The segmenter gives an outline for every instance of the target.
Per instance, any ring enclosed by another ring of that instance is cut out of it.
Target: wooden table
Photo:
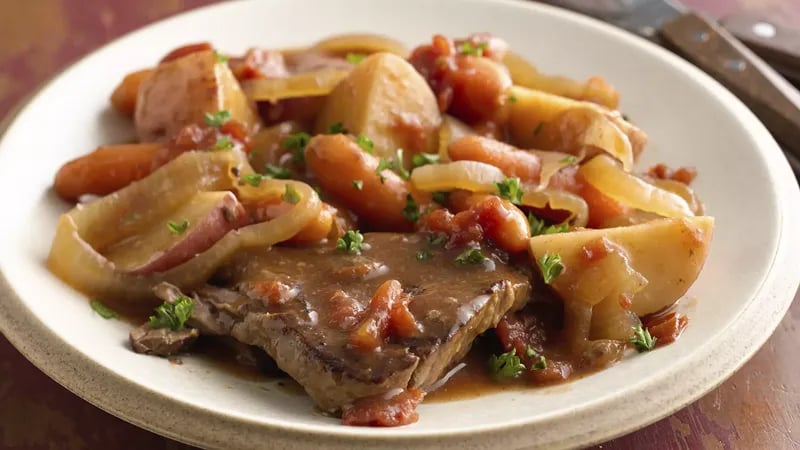
[[[797,349],[800,344],[800,302],[796,296],[793,306],[773,336],[754,358],[729,380],[697,402],[667,418],[634,433],[595,447],[606,449],[646,449],[657,448],[678,449],[767,449],[800,448],[800,360]],[[37,86],[71,62],[116,37],[152,21],[189,9],[211,3],[216,0],[5,0],[0,3],[0,118]],[[137,428],[90,405],[56,384],[23,358],[4,338],[0,337],[0,449],[34,449],[57,448],[80,449],[101,448],[182,449],[186,446]],[[800,0],[685,0],[691,6],[719,15],[738,10],[751,10],[795,26],[800,26]]]

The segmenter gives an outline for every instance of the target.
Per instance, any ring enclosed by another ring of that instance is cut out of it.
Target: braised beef
[[[198,330],[189,328],[177,331],[166,328],[159,328],[155,329],[146,324],[132,330],[129,336],[132,348],[138,353],[143,353],[161,356],[169,356],[174,355],[186,350],[199,336]]]

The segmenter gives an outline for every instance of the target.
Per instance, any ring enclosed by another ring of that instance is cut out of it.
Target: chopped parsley
[[[623,119],[624,120],[628,122],[630,122],[630,118],[627,114],[623,113],[621,114]]]
[[[363,135],[360,135],[355,138],[355,141],[363,150],[371,155],[374,155],[374,144],[372,140],[367,137]]]
[[[419,220],[420,216],[419,207],[414,199],[411,194],[407,194],[406,199],[406,204],[402,211],[404,217],[411,222],[415,222]]]
[[[481,43],[473,46],[472,42],[466,41],[459,46],[458,50],[460,54],[482,57],[484,51],[487,47],[489,43]]]
[[[440,205],[445,206],[448,200],[449,194],[448,192],[438,191],[432,193],[432,200]]]
[[[513,104],[517,103],[517,98],[513,94],[508,96],[508,102],[509,104]]]
[[[412,162],[413,168],[421,167],[426,165],[435,164],[439,162],[440,158],[439,154],[425,153],[419,153],[412,156]]]
[[[211,127],[218,128],[231,119],[231,114],[229,110],[222,110],[214,113],[206,113],[204,117],[206,124]]]
[[[479,264],[488,259],[482,252],[480,248],[469,248],[464,251],[459,255],[455,259],[456,264],[461,265],[468,265]]]
[[[363,190],[363,181],[361,180],[352,180],[351,183],[352,185],[355,189],[360,191]]]
[[[554,279],[563,272],[564,266],[561,261],[561,255],[545,253],[538,261],[544,282],[547,284],[551,284]]]
[[[428,259],[432,256],[430,251],[426,249],[423,249],[416,252],[415,257],[418,261],[423,261]]]
[[[220,136],[212,148],[212,151],[228,151],[234,148],[234,144],[230,137],[226,136]]]
[[[170,232],[177,235],[180,235],[186,232],[189,226],[189,222],[188,219],[183,219],[181,223],[178,223],[174,221],[167,221],[167,227]]]
[[[526,369],[520,358],[516,354],[516,350],[513,349],[509,352],[503,353],[499,355],[491,355],[488,362],[490,371],[493,377],[497,380],[512,378],[515,378],[522,374]]]
[[[344,126],[342,122],[337,122],[333,124],[331,124],[328,128],[328,134],[347,134],[349,131]]]
[[[263,174],[255,173],[243,175],[240,179],[241,181],[253,187],[258,187],[264,178]]]
[[[118,318],[118,313],[104,304],[101,300],[92,300],[90,303],[91,308],[100,316],[105,319],[114,319]]]
[[[539,122],[535,129],[534,128],[533,135],[534,137],[538,135],[541,131],[543,127],[544,123],[545,122]]]
[[[347,53],[345,58],[349,63],[353,64],[357,64],[367,57],[367,55],[358,53]]]
[[[291,178],[291,171],[286,168],[277,166],[270,164],[266,164],[266,173],[268,177],[275,179],[287,179]]]
[[[193,302],[189,297],[183,296],[179,296],[171,303],[166,301],[155,309],[155,315],[149,317],[148,325],[152,328],[168,328],[174,331],[178,331],[184,328],[186,322],[191,316],[193,309]]]
[[[407,180],[410,178],[410,173],[405,169],[404,164],[403,149],[397,149],[396,151],[394,165],[393,169],[402,179]]]
[[[528,345],[526,348],[526,356],[530,358],[535,358],[536,362],[531,365],[530,370],[543,370],[547,368],[547,364],[545,356],[539,354],[535,351]]]
[[[528,213],[528,220],[530,226],[531,236],[543,235],[560,233],[568,231],[569,226],[567,223],[563,223],[554,225],[546,225],[544,220],[540,219],[531,213]]]
[[[297,204],[301,198],[299,194],[292,185],[286,183],[285,187],[285,191],[282,197],[283,201],[293,204]]]
[[[215,50],[214,52],[217,64],[218,63],[225,63],[227,62],[229,58],[225,55]]]
[[[647,328],[644,328],[640,325],[634,328],[633,327],[634,335],[629,340],[630,343],[634,345],[637,351],[641,353],[649,351],[654,349],[657,338],[652,336]]]
[[[507,178],[501,182],[495,183],[500,197],[508,200],[515,204],[519,204],[521,203],[524,192],[521,187],[519,178]]]
[[[381,183],[384,183],[386,178],[382,173],[385,170],[391,170],[393,167],[393,162],[385,158],[381,158],[375,171],[375,173],[379,176]]]
[[[304,150],[311,138],[309,134],[305,132],[299,132],[287,136],[282,143],[283,148],[292,151],[292,162],[298,165],[304,165],[305,161]]]
[[[561,163],[569,164],[573,164],[577,162],[577,157],[576,157],[572,155],[570,155],[566,156],[558,161]]]
[[[363,246],[363,235],[357,230],[348,230],[343,237],[339,238],[337,242],[336,248],[351,254],[359,254]]]
[[[428,244],[431,246],[439,246],[443,245],[446,241],[447,239],[447,235],[443,234],[430,234],[428,237]]]

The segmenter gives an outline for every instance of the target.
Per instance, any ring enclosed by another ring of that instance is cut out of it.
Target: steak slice
[[[452,366],[463,358],[478,335],[495,326],[506,313],[521,308],[527,300],[530,290],[528,273],[513,267],[487,247],[482,250],[487,260],[473,264],[459,264],[455,260],[465,249],[448,250],[431,243],[425,234],[367,233],[360,256],[330,248],[293,248],[279,247],[240,254],[219,276],[229,288],[205,287],[196,292],[195,312],[189,324],[205,334],[228,334],[246,344],[261,347],[274,359],[279,367],[301,384],[322,410],[334,412],[358,399],[407,388],[424,389],[434,383]],[[398,280],[409,298],[408,309],[418,325],[418,331],[404,337],[391,335],[374,350],[357,349],[349,343],[351,332],[379,286],[389,280]]]

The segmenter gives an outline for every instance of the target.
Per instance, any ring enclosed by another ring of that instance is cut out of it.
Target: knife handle
[[[718,25],[694,13],[687,13],[664,24],[660,31],[664,42],[672,49],[719,81],[742,100],[760,119],[786,151],[800,157],[800,92],[796,89],[751,51]]]
[[[796,84],[800,85],[800,30],[795,30],[770,20],[746,13],[738,13],[727,16],[720,21],[724,28],[745,44],[786,78]]]

